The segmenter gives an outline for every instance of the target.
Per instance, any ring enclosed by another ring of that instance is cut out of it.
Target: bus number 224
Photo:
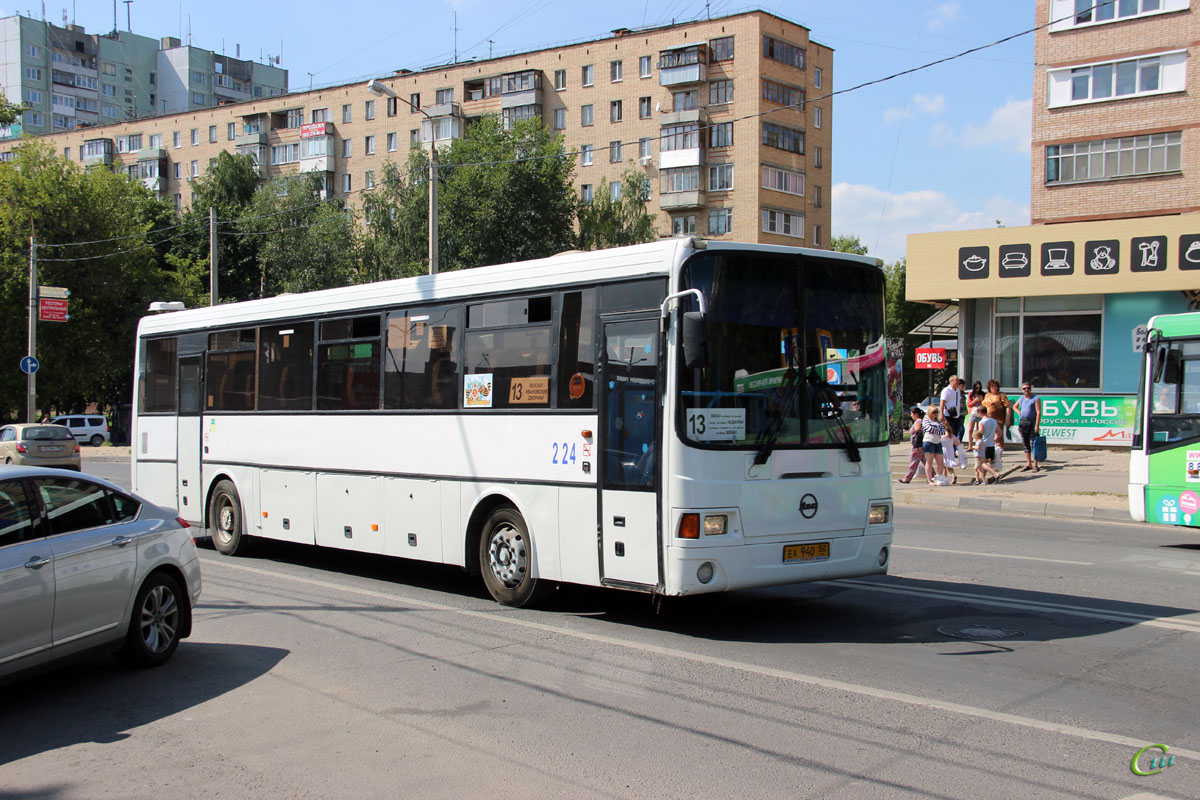
[[[552,443],[554,451],[552,460],[552,464],[558,464],[567,465],[568,463],[573,464],[576,462],[576,449],[575,444],[564,443]]]

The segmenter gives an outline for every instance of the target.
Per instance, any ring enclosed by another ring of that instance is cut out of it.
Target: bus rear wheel
[[[209,528],[214,548],[219,552],[226,555],[236,555],[246,549],[247,545],[243,530],[244,520],[239,496],[235,487],[230,480],[222,480],[216,485],[209,506]]]
[[[530,607],[540,595],[544,584],[533,577],[531,539],[524,519],[516,509],[506,506],[495,509],[489,516],[483,526],[479,549],[480,568],[486,587],[495,600],[504,605],[515,607]]]

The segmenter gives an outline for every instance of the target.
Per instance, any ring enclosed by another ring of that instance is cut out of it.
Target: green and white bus
[[[1157,316],[1149,321],[1139,388],[1138,403],[1130,465],[1129,498],[1131,515],[1135,520],[1161,524],[1200,527],[1200,312]]]

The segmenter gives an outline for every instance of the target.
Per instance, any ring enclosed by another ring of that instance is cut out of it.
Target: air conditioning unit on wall
[[[650,156],[643,156],[638,159],[638,164],[643,167],[653,165],[653,158]]]

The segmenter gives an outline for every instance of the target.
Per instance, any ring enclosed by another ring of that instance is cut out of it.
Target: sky
[[[980,52],[872,86],[837,94],[833,101],[832,235],[857,235],[871,253],[890,263],[904,256],[907,233],[1028,225],[1033,33]],[[580,5],[562,0],[426,0],[422,3],[344,0],[334,3],[294,0],[285,4],[222,0],[135,0],[129,8],[133,32],[156,38],[173,34],[204,48],[233,55],[239,43],[243,59],[280,55],[294,91],[385,75],[400,68],[418,69],[458,59],[482,58],[604,37],[618,27],[636,28],[726,15],[756,8],[718,0],[614,0]],[[841,91],[1026,31],[1034,26],[1033,0],[794,0],[756,7],[808,27],[811,39],[834,49],[833,91]],[[64,13],[93,34],[113,29],[113,0],[49,0],[46,19],[61,24]],[[0,4],[0,15],[19,13],[41,18],[41,7],[14,6]],[[126,4],[116,11],[120,29],[126,29]]]

